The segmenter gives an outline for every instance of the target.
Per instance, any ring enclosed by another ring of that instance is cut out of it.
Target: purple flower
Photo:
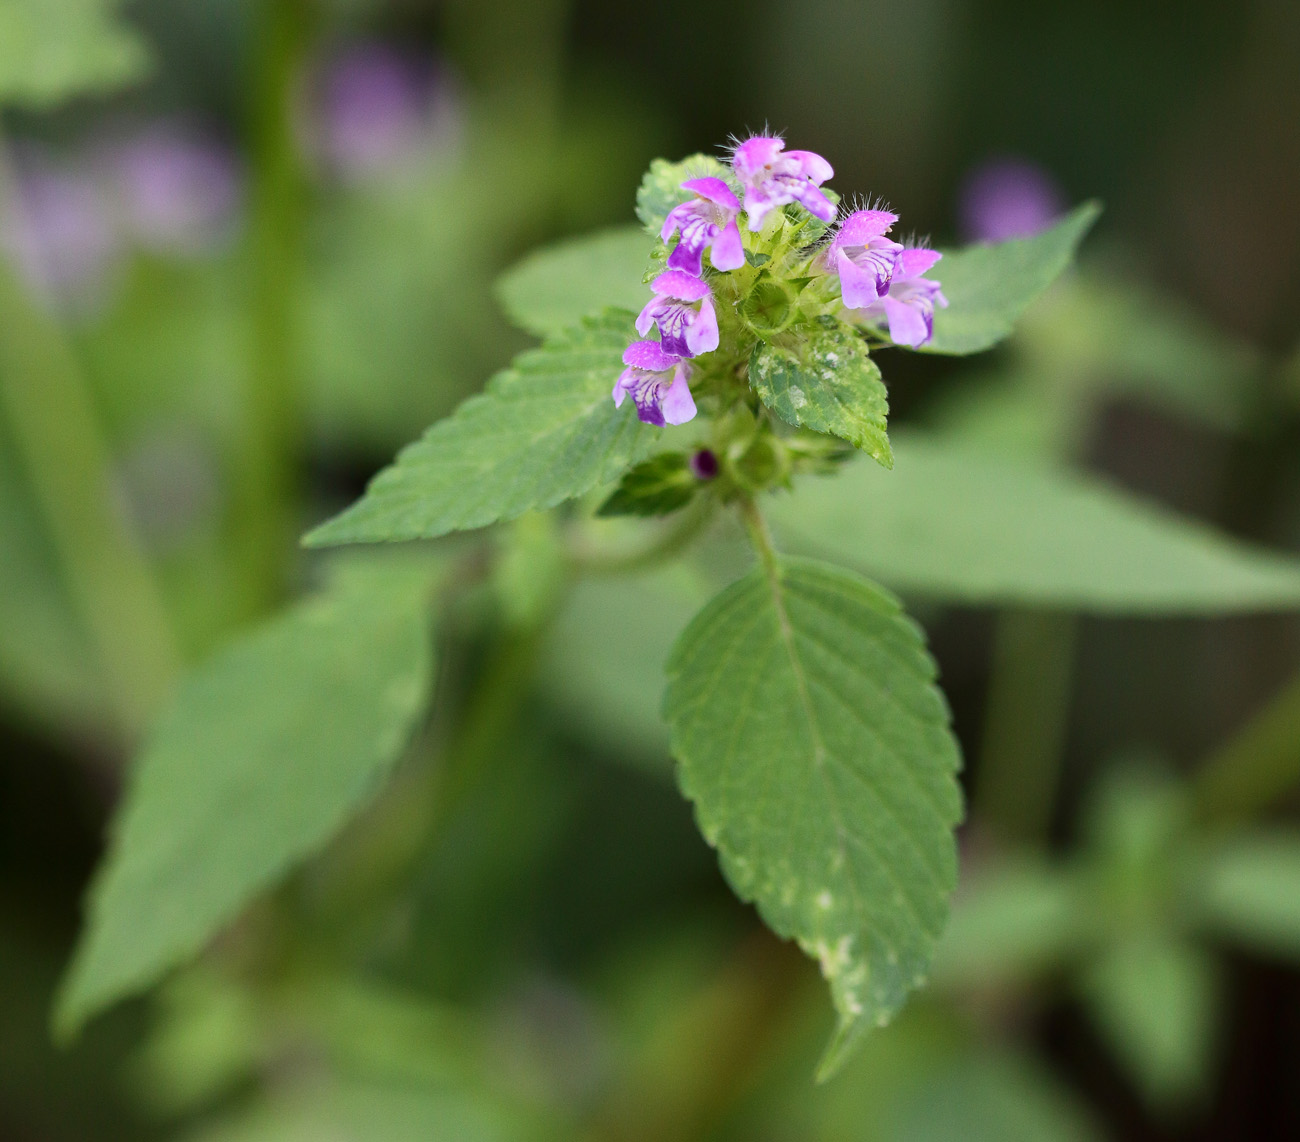
[[[459,134],[462,114],[453,86],[434,60],[421,58],[379,42],[349,44],[328,61],[319,79],[311,127],[314,147],[330,168],[347,180],[356,182],[402,170],[425,156],[452,149]]]
[[[903,246],[884,236],[899,218],[891,212],[882,210],[860,210],[852,213],[841,224],[835,237],[821,256],[822,269],[839,275],[843,304],[852,309],[864,308],[886,294]]]
[[[768,212],[781,205],[797,202],[822,221],[829,221],[835,216],[835,208],[818,187],[833,175],[833,170],[823,157],[811,152],[803,151],[784,152],[784,141],[778,137],[755,136],[737,146],[732,159],[733,170],[744,188],[744,208],[749,217],[749,228],[755,231],[760,229]]]
[[[945,307],[949,304],[941,291],[939,282],[921,276],[943,256],[936,251],[920,248],[903,249],[899,256],[887,293],[877,301],[858,311],[869,318],[887,320],[891,341],[914,348],[931,339],[933,332],[933,317],[935,306]]]
[[[0,211],[0,245],[30,286],[50,305],[82,313],[94,310],[104,299],[106,284],[121,255],[121,242],[114,223],[111,203],[93,176],[76,164],[58,164],[39,153],[19,155],[14,190]]]
[[[719,343],[719,334],[710,288],[703,280],[680,270],[668,270],[655,278],[652,284],[654,296],[637,317],[636,327],[639,334],[646,337],[652,325],[658,324],[663,350],[678,357],[692,357],[715,350]]]
[[[711,261],[715,269],[726,271],[737,269],[744,264],[745,259],[736,217],[740,210],[740,203],[723,180],[715,177],[705,177],[682,182],[681,187],[694,193],[695,198],[674,208],[667,216],[661,231],[661,239],[666,243],[675,231],[680,230],[680,240],[668,259],[668,267],[698,277],[702,275],[702,251],[711,247]]]
[[[959,212],[962,229],[970,240],[999,242],[1012,238],[1029,237],[1047,228],[1063,211],[1063,197],[1056,183],[1044,169],[1028,161],[1017,159],[995,159],[976,168],[966,180],[960,192]]]
[[[688,385],[689,366],[680,357],[665,351],[661,343],[650,341],[632,343],[622,357],[626,367],[616,382],[612,394],[616,408],[620,407],[627,395],[633,398],[640,421],[657,426],[682,424],[694,418],[697,410]]]
[[[124,221],[135,239],[148,248],[196,252],[213,245],[230,232],[240,193],[238,172],[232,157],[215,142],[176,124],[161,123],[150,127],[112,149],[109,160],[117,187]]]

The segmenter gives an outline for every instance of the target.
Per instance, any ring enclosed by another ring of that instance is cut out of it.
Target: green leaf
[[[768,514],[790,545],[803,552],[854,565],[900,591],[966,605],[1024,604],[1110,614],[1220,614],[1289,609],[1300,606],[1300,562],[1239,543],[1213,529],[1121,491],[1096,478],[1017,463],[915,434],[894,435],[895,471],[886,474],[873,465],[850,463],[834,479],[807,479],[796,485],[795,494],[774,496]]]
[[[657,239],[668,213],[676,206],[692,198],[692,193],[681,189],[681,182],[702,177],[721,178],[732,186],[733,191],[737,189],[730,175],[730,169],[714,157],[698,153],[678,162],[673,162],[660,158],[653,160],[641,183],[637,193],[636,213],[646,232]]]
[[[925,351],[953,355],[973,354],[989,348],[1009,336],[1018,317],[1071,263],[1077,246],[1100,214],[1100,204],[1090,202],[1081,205],[1054,226],[1034,237],[946,252],[930,275],[940,282],[950,306],[935,311],[933,339],[923,347]]]
[[[307,546],[400,541],[436,537],[453,530],[475,528],[552,506],[614,480],[652,449],[660,431],[640,423],[629,402],[616,410],[610,394],[622,367],[621,355],[635,335],[631,314],[613,309],[520,355],[509,369],[493,377],[484,393],[469,399],[452,416],[434,425],[373,480],[361,501],[307,535]]]
[[[819,325],[790,349],[760,341],[754,349],[749,369],[750,382],[764,403],[788,423],[843,438],[863,450],[885,468],[893,467],[893,458],[887,434],[888,400],[878,366],[871,360],[863,342],[849,329],[839,324],[829,328]]]
[[[636,466],[626,473],[618,487],[596,513],[605,517],[623,515],[654,516],[671,513],[686,505],[698,490],[700,482],[691,469],[688,455],[681,452],[663,452]]]
[[[145,988],[200,948],[254,896],[323,844],[370,795],[405,748],[430,694],[431,654],[426,619],[432,571],[426,562],[384,562],[342,572],[328,593],[308,599],[220,653],[184,682],[135,765],[130,790],[114,823],[109,853],[90,893],[88,922],[58,1004],[56,1025],[68,1034],[105,1006]]]
[[[839,1016],[839,1029],[821,1065],[821,1078],[834,1073],[865,1029],[886,1023],[923,979],[945,921],[957,871],[952,831],[961,815],[958,748],[920,631],[889,594],[850,573],[806,560],[781,560],[770,575],[758,568],[717,596],[692,622],[673,649],[664,706],[683,791],[693,801],[703,836],[720,852],[723,871],[739,896],[755,903],[769,926],[819,960]]]
[[[1300,961],[1300,834],[1254,832],[1223,843],[1210,855],[1205,874],[1196,889],[1196,906],[1201,917],[1214,931],[1270,954]]]
[[[1082,983],[1084,996],[1100,1029],[1107,1035],[1121,1062],[1130,1070],[1145,1097],[1158,1107],[1181,1103],[1206,1090],[1212,1058],[1220,996],[1219,978],[1215,963],[1206,952],[1188,943],[1153,934],[1130,939],[1108,950],[1088,965]]]
[[[651,296],[644,279],[653,247],[639,227],[620,227],[566,241],[535,252],[508,270],[496,283],[496,294],[511,321],[526,331],[541,336],[563,331],[587,317],[610,307],[639,311]]]
[[[148,52],[138,36],[119,22],[114,11],[116,5],[104,0],[0,0],[0,102],[17,103],[40,109],[80,94],[105,92],[142,78],[149,66]]]
[[[498,1106],[480,1094],[472,1095],[450,1089],[424,1089],[392,1083],[347,1080],[337,1083],[310,1083],[293,1085],[222,1120],[186,1135],[187,1142],[348,1142],[526,1142],[555,1138],[554,1133],[514,1111]]]

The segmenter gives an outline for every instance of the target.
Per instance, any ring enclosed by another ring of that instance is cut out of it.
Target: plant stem
[[[55,320],[29,296],[4,263],[0,266],[0,401],[23,468],[59,564],[59,570],[93,648],[117,730],[128,742],[139,735],[168,693],[180,668],[170,623],[153,571],[138,543],[113,484],[112,460],[80,367]],[[0,154],[0,201],[20,210],[4,154]]]
[[[775,584],[780,578],[775,544],[766,520],[752,497],[746,497],[739,502],[739,510],[752,544],[762,566],[770,581]]]
[[[1040,611],[1006,611],[998,617],[994,639],[992,671],[974,800],[976,816],[1004,841],[1041,844],[1046,840],[1057,796],[1063,747],[1067,728],[1077,620],[1069,614]]]
[[[296,291],[300,269],[304,213],[304,182],[293,132],[294,103],[309,38],[309,0],[267,0],[254,6],[249,121],[252,167],[248,242],[249,358],[240,435],[234,456],[228,523],[232,558],[242,591],[241,610],[246,618],[267,610],[285,591],[298,517],[298,473],[303,431],[298,378]]]
[[[1271,805],[1300,783],[1300,674],[1296,674],[1269,703],[1223,746],[1204,761],[1193,783],[1194,804],[1201,820],[1227,824],[1237,822]]]

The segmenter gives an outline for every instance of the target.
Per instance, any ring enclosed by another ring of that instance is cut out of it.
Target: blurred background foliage
[[[1293,551],[1300,545],[1300,12],[1294,3],[785,0],[606,3],[581,0],[137,0],[116,17],[92,0],[0,2],[0,246],[0,1136],[12,1140],[538,1138],[815,1140],[1292,1138],[1300,1134],[1300,689],[1295,618],[1126,619],[922,605],[968,759],[962,890],[932,985],[829,1086],[809,1082],[829,1018],[815,972],[731,897],[673,785],[657,704],[666,645],[730,566],[684,564],[634,580],[584,583],[543,638],[528,623],[548,589],[546,530],[521,520],[490,590],[469,591],[439,636],[442,682],[433,718],[390,785],[345,833],[162,990],[99,1021],[70,1049],[50,1045],[48,1013],[131,748],[179,673],[320,575],[293,547],[301,530],[351,499],[380,464],[529,343],[501,315],[492,282],[536,243],[627,220],[647,160],[709,148],[766,123],[833,159],[838,188],[886,196],[916,230],[946,242],[1030,231],[1067,203],[1099,196],[1108,208],[1079,268],[1036,307],[1008,346],[964,364],[910,355],[886,368],[896,419],[1041,466],[1082,465],[1239,536]],[[470,775],[446,798],[428,796],[448,754]],[[494,698],[457,720],[474,680]],[[43,25],[83,32],[48,51]]]

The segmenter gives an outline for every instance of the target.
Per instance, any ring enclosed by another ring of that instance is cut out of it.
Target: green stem
[[[752,497],[746,497],[739,502],[739,510],[752,544],[762,566],[770,581],[776,584],[780,579],[777,552],[770,530],[765,518]]]
[[[974,800],[976,816],[1005,841],[1042,844],[1046,839],[1057,795],[1064,742],[1067,729],[1076,628],[1075,617],[1057,612],[1008,611],[998,617],[994,640],[992,672]]]
[[[294,104],[309,40],[310,9],[308,0],[267,0],[256,5],[252,25],[252,81],[250,85],[249,128],[252,165],[248,243],[249,273],[249,362],[242,405],[243,418],[233,464],[228,523],[232,558],[243,593],[241,609],[247,617],[265,611],[283,595],[295,549],[303,427],[299,392],[296,296],[301,263],[305,188],[293,127]]]
[[[0,404],[49,538],[57,554],[60,572],[96,656],[118,732],[129,740],[139,735],[169,692],[180,665],[167,612],[151,566],[142,551],[113,486],[113,463],[81,368],[57,324],[42,307],[34,303],[4,264],[0,268]],[[10,193],[11,181],[5,156],[0,153],[0,203],[22,204]]]
[[[1237,822],[1268,807],[1300,784],[1300,677],[1299,673],[1241,730],[1203,763],[1193,783],[1194,803],[1201,820],[1227,824]]]

